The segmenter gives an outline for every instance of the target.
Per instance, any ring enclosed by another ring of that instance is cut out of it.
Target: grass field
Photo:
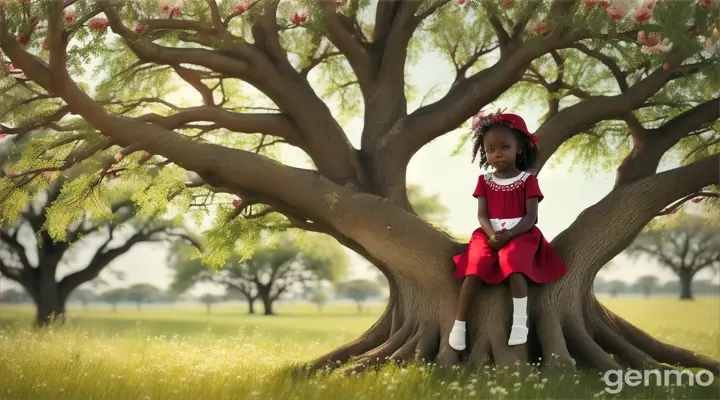
[[[660,399],[720,398],[717,379],[710,387],[626,387],[616,396],[607,393],[597,375],[547,376],[536,373],[524,376],[508,371],[489,368],[478,371],[419,365],[404,368],[389,366],[378,372],[350,376],[326,374],[306,379],[295,379],[283,370],[294,362],[307,361],[355,338],[373,323],[383,309],[376,307],[359,316],[352,305],[333,306],[320,314],[311,306],[278,307],[276,317],[249,316],[236,307],[217,306],[209,316],[203,308],[120,309],[116,314],[104,308],[69,309],[70,322],[64,327],[36,333],[28,328],[34,311],[26,307],[10,307],[3,305],[0,309],[0,399],[246,399],[423,399],[427,398],[480,399],[500,398],[515,399],[655,398]],[[702,298],[690,303],[671,299],[639,299],[603,299],[606,306],[661,339],[720,359],[720,298]]]

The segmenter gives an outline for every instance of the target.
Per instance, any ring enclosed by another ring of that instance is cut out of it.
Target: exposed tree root
[[[582,323],[565,323],[563,332],[568,344],[568,349],[574,354],[579,361],[585,363],[592,369],[596,369],[601,371],[622,369],[620,365],[605,351],[594,341]]]
[[[482,309],[476,316],[476,323],[468,326],[468,349],[459,353],[449,346],[448,338],[451,327],[446,321],[433,321],[430,313],[425,320],[419,319],[417,314],[405,315],[393,300],[379,321],[357,340],[322,357],[313,363],[309,369],[336,368],[349,360],[345,373],[357,373],[388,363],[404,363],[412,361],[435,362],[440,365],[450,366],[466,361],[474,367],[493,363],[499,366],[522,368],[540,359],[543,370],[571,372],[580,364],[589,369],[601,371],[622,369],[627,366],[636,369],[666,369],[671,367],[666,364],[684,367],[701,367],[720,375],[720,361],[668,344],[662,343],[606,309],[593,297],[585,298],[582,307],[558,308],[548,303],[548,297],[528,309],[530,331],[527,344],[511,347],[507,343],[512,315],[506,310],[496,309],[508,306],[496,301],[491,305],[494,310]]]
[[[575,370],[575,362],[568,350],[560,321],[556,315],[552,313],[544,313],[536,316],[536,333],[540,344],[542,357],[544,362],[543,367],[547,369],[561,369],[570,372]]]
[[[432,326],[424,328],[424,331],[422,331],[415,350],[415,355],[418,360],[425,361],[433,361],[437,352],[439,347],[440,333],[439,326],[433,325]]]

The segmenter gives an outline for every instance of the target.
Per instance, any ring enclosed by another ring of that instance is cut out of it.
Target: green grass
[[[0,399],[276,399],[337,399],[506,398],[510,399],[583,398],[611,398],[596,375],[582,374],[551,377],[532,372],[528,375],[492,368],[477,371],[417,364],[406,368],[388,366],[378,372],[347,376],[335,373],[300,379],[283,372],[294,362],[307,361],[355,338],[374,322],[383,309],[374,308],[359,316],[352,305],[331,307],[320,314],[311,306],[278,307],[276,317],[249,316],[236,307],[214,307],[212,315],[207,315],[204,308],[120,309],[117,313],[101,308],[82,309],[70,308],[68,325],[38,332],[27,328],[34,315],[29,307],[6,307],[0,307]],[[602,299],[608,307],[661,339],[720,359],[720,298],[702,298],[691,303],[670,299]],[[719,398],[717,381],[710,387],[627,387],[618,395],[623,398]]]

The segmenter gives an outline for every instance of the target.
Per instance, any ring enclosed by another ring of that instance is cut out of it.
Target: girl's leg
[[[449,345],[454,349],[458,351],[464,350],[466,346],[466,322],[471,304],[481,280],[477,276],[471,275],[467,275],[464,279],[459,296],[454,325],[449,336]]]
[[[526,278],[522,273],[514,273],[509,275],[510,289],[513,300],[513,318],[510,336],[508,342],[510,346],[522,344],[526,342],[528,333],[527,322],[527,302],[528,290]]]

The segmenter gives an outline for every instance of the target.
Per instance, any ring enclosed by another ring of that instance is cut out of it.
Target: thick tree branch
[[[547,161],[563,143],[584,130],[603,120],[621,117],[629,111],[640,107],[647,99],[653,95],[672,79],[672,71],[662,68],[658,68],[646,78],[637,83],[621,94],[610,96],[596,96],[569,107],[560,111],[541,126],[536,133],[540,138],[539,155],[535,170],[539,171]],[[680,53],[672,53],[669,57],[668,63],[675,65],[680,63],[684,58]]]
[[[626,119],[633,137],[633,148],[631,152],[623,161],[617,170],[615,188],[622,186],[655,173],[664,154],[689,134],[707,124],[714,122],[720,118],[720,99],[716,98],[698,105],[688,110],[655,129],[646,129],[633,115],[627,115]]]
[[[217,107],[204,106],[182,109],[179,113],[168,116],[162,116],[155,114],[148,114],[138,117],[139,120],[156,124],[170,130],[178,129],[189,123],[202,121],[211,122],[231,131],[246,133],[259,133],[284,138],[288,143],[301,148],[306,147],[297,130],[286,116],[280,113],[236,113]]]
[[[0,259],[0,274],[8,279],[13,281],[21,285],[25,285],[24,279],[23,270],[18,268],[12,267],[7,267]]]

